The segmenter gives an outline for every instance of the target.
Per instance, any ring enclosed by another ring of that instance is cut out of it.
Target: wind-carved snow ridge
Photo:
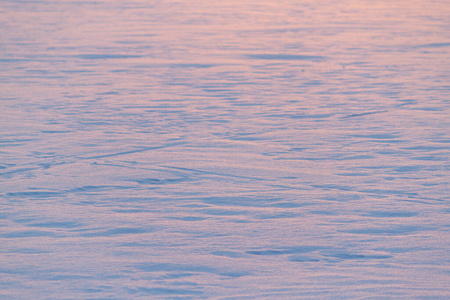
[[[449,212],[449,73],[448,4],[444,1],[354,1],[233,1],[100,1],[1,1],[0,99],[0,299],[449,299],[448,226]]]

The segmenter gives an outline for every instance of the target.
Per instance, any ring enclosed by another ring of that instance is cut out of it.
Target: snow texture
[[[450,299],[449,172],[450,29],[448,1],[291,0],[269,1],[170,0],[166,1],[119,0],[40,0],[32,1],[0,1],[0,299]]]

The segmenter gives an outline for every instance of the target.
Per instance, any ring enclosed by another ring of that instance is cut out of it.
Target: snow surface
[[[0,299],[346,299],[450,299],[449,172],[450,29],[448,1],[290,0],[220,1],[216,0],[118,1],[37,0],[33,1],[0,1]]]

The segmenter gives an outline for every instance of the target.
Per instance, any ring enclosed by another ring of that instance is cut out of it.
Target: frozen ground
[[[448,299],[450,278],[449,193],[450,8],[448,1],[291,0],[269,1],[170,0],[166,1],[112,1],[39,0],[33,1],[0,1],[0,299],[288,299],[311,298],[334,299]]]

